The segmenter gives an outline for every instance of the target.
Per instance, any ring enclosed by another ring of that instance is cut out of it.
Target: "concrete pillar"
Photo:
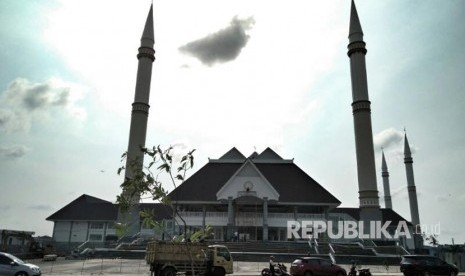
[[[267,241],[268,239],[268,199],[269,198],[265,197],[263,199],[263,232],[262,237],[264,241]]]
[[[205,229],[206,223],[206,205],[203,205],[202,210],[202,228]]]
[[[227,234],[227,240],[230,240],[233,235],[234,217],[233,203],[233,199],[232,197],[228,197],[228,215]]]

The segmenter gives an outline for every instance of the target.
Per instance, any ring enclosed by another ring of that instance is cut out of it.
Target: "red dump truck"
[[[184,273],[188,275],[222,276],[233,273],[233,262],[232,257],[227,247],[223,245],[209,245],[205,243],[187,242],[155,241],[147,243],[146,255],[145,259],[150,268],[152,276],[174,276],[178,273]]]

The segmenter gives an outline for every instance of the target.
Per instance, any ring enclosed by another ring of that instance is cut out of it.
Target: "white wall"
[[[67,221],[55,221],[53,237],[56,242],[68,242],[69,240],[70,231],[71,227],[71,222]]]
[[[73,223],[71,237],[71,242],[85,242],[87,239],[87,235],[88,223],[86,222],[80,222],[74,221]]]

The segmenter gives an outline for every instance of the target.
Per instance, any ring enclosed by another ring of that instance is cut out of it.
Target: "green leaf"
[[[194,156],[190,156],[190,161],[191,165],[190,168],[193,168],[194,164]]]
[[[167,170],[165,171],[169,173],[170,169],[170,166],[166,163],[165,163],[161,165],[156,169],[163,170]]]

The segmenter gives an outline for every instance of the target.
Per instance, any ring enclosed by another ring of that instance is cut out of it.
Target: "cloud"
[[[0,204],[0,209],[4,212],[6,213],[8,211],[12,209],[13,209],[11,204],[2,204],[1,206]]]
[[[246,33],[246,31],[252,28],[255,22],[252,17],[241,20],[234,16],[229,26],[205,37],[188,43],[185,45],[180,47],[179,50],[183,53],[188,54],[199,59],[204,64],[210,66],[214,65],[216,63],[222,63],[231,61],[237,58],[241,51],[247,44],[249,37]]]
[[[85,110],[76,106],[76,102],[82,97],[82,89],[73,84],[66,83],[58,79],[50,79],[42,83],[34,83],[26,79],[18,78],[13,81],[1,95],[0,114],[0,130],[8,133],[20,131],[27,131],[30,127],[32,121],[49,116],[53,110],[67,111],[72,116],[79,119],[84,119],[86,116]]]
[[[11,146],[0,145],[0,157],[4,158],[5,159],[15,159],[20,158],[25,155],[28,150],[29,152],[29,148],[23,145],[9,145]]]
[[[57,87],[52,82],[38,83],[32,83],[25,79],[17,79],[12,82],[8,88],[7,98],[11,103],[15,103],[25,109],[31,111],[49,108],[55,106],[65,106],[69,103],[70,89],[69,87]]]
[[[374,146],[375,150],[381,150],[381,148],[387,149],[393,146],[399,145],[402,141],[403,139],[403,132],[395,129],[393,128],[389,128],[382,131],[374,136]]]
[[[31,209],[43,211],[50,211],[55,209],[52,206],[44,204],[38,204],[36,205],[31,205],[27,207],[30,209]]]
[[[436,201],[441,202],[443,202],[448,201],[452,199],[452,195],[451,193],[448,193],[444,194],[440,194],[435,196]]]

